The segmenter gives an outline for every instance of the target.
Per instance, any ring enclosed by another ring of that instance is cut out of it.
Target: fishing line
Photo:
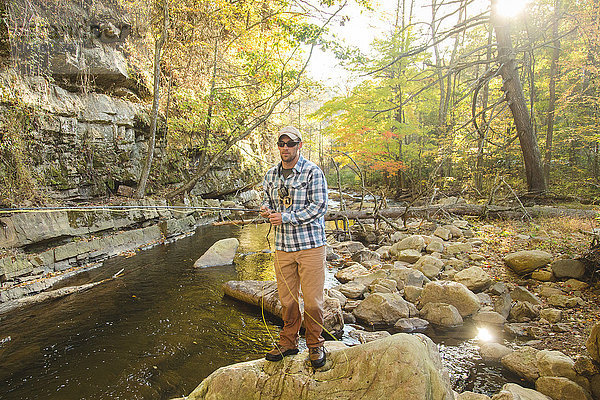
[[[107,205],[103,206],[79,206],[75,207],[69,206],[41,207],[0,208],[0,214],[38,213],[49,213],[65,211],[88,212],[101,211],[120,212],[141,211],[152,210],[156,211],[160,210],[164,210],[183,213],[190,210],[223,211],[233,211],[255,213],[260,212],[260,209],[245,208],[239,207],[194,206],[178,205],[154,205],[150,206],[138,205],[116,205],[114,206]]]

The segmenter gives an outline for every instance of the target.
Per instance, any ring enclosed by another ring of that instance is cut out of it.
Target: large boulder
[[[537,353],[540,351],[532,347],[525,346],[501,358],[501,362],[504,367],[521,377],[531,382],[535,382],[539,377],[539,370],[537,366]]]
[[[561,352],[548,350],[541,350],[536,354],[537,364],[540,376],[554,376],[565,377],[575,381],[577,375],[574,368],[575,363],[572,359]]]
[[[473,266],[460,271],[454,275],[454,280],[465,285],[468,289],[476,293],[480,292],[486,289],[491,285],[492,281],[490,277],[481,267]]]
[[[533,272],[534,270],[550,263],[553,257],[550,253],[539,250],[523,250],[508,255],[504,257],[504,261],[516,274],[522,275]]]
[[[578,260],[572,259],[559,259],[552,262],[551,267],[554,274],[557,278],[572,278],[579,279],[583,277],[586,272],[586,268],[584,263]]]
[[[553,399],[535,390],[522,387],[520,385],[513,383],[508,383],[503,386],[501,391],[497,394],[492,397],[492,400],[551,400]]]
[[[525,288],[521,286],[516,286],[510,293],[511,297],[513,301],[522,301],[530,303],[534,305],[540,305],[541,303],[540,299],[534,294]]]
[[[399,283],[402,282],[404,286],[413,286],[422,287],[424,283],[429,281],[422,272],[415,269],[403,266],[395,266],[389,272],[389,278],[395,280]]]
[[[536,390],[551,397],[554,400],[591,400],[591,396],[586,390],[576,383],[565,377],[545,376],[541,377],[535,382]]]
[[[427,278],[432,279],[438,275],[442,269],[444,265],[443,261],[437,258],[427,255],[426,255],[419,258],[417,262],[415,263],[413,268],[423,273]]]
[[[481,343],[479,351],[480,355],[483,361],[490,362],[499,362],[505,356],[513,352],[513,350],[499,343],[489,342],[491,343]]]
[[[356,399],[371,400],[389,399],[402,400],[426,399],[431,400],[450,400],[454,398],[450,386],[449,378],[443,369],[437,346],[429,339],[422,335],[412,335],[400,333],[392,336],[353,347],[336,349],[327,342],[324,347],[328,348],[328,361],[323,368],[314,370],[308,365],[306,353],[288,357],[280,362],[271,362],[261,359],[232,365],[220,368],[205,379],[187,398],[188,400],[221,399],[268,400],[282,399],[291,400],[352,400]]]
[[[444,303],[427,303],[420,311],[420,316],[427,321],[437,326],[446,327],[456,327],[463,324],[463,320],[457,309],[452,305]]]
[[[239,244],[238,238],[226,238],[228,239],[223,239],[216,242],[194,263],[194,267],[199,268],[215,266],[228,265],[232,264]]]
[[[386,325],[390,326],[395,324],[401,318],[407,318],[411,316],[409,305],[399,293],[374,293],[369,296],[358,305],[353,311],[356,318],[370,325]]]
[[[597,322],[593,327],[589,336],[586,342],[586,347],[589,354],[592,359],[599,363],[600,363],[600,322]]]
[[[420,302],[423,306],[430,302],[437,303],[445,303],[453,305],[459,312],[462,317],[470,316],[478,311],[480,307],[480,301],[478,297],[465,286],[461,283],[448,281],[438,281],[427,283],[421,295]]]
[[[346,297],[352,299],[362,299],[363,295],[367,289],[365,285],[354,281],[353,281],[337,286],[336,289],[340,292]]]
[[[277,285],[275,281],[256,281],[249,280],[245,281],[229,281],[223,284],[223,289],[225,294],[236,299],[262,308],[269,313],[281,318],[282,314],[282,306],[279,300],[277,289]],[[330,332],[334,334],[340,334],[344,326],[344,322],[341,308],[339,300],[328,295],[325,290],[324,297],[324,311],[323,315],[324,321],[324,327]],[[303,302],[300,298],[300,307],[303,311]]]
[[[364,274],[368,274],[369,270],[360,264],[356,263],[351,265],[336,272],[335,277],[342,283],[346,283],[351,281],[357,277]]]
[[[425,246],[425,242],[422,236],[418,235],[414,235],[403,239],[393,245],[390,250],[390,255],[397,256],[401,251],[409,249],[415,250],[419,252],[423,250]]]

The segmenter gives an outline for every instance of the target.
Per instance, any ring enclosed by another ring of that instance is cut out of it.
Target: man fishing
[[[304,301],[304,316],[306,343],[309,349],[309,357],[313,368],[322,367],[326,361],[323,333],[323,296],[325,272],[325,231],[324,218],[327,208],[327,184],[322,170],[315,164],[304,158],[300,153],[303,144],[300,132],[295,127],[287,126],[280,130],[277,143],[281,161],[267,172],[263,181],[263,187],[268,201],[261,207],[261,215],[269,220],[276,229],[275,242],[275,268],[279,298],[283,307],[282,317],[284,324],[279,340],[273,349],[266,353],[265,358],[270,361],[278,361],[289,355],[297,354],[299,335],[302,319],[299,306],[299,296],[301,287]]]

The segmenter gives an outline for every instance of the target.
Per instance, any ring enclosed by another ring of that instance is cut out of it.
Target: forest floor
[[[503,257],[509,253],[521,250],[543,250],[552,254],[555,259],[563,257],[576,258],[584,254],[590,247],[595,221],[572,218],[547,218],[527,222],[511,220],[473,223],[477,230],[476,235],[485,242],[479,251],[488,258],[488,271],[495,280],[522,285],[534,292],[543,282],[516,275],[504,264]],[[579,296],[585,301],[584,305],[569,309],[563,309],[563,321],[569,325],[571,330],[567,332],[554,332],[551,324],[534,323],[539,329],[538,341],[532,344],[535,348],[558,350],[572,357],[587,353],[585,343],[594,324],[600,320],[600,281],[590,282],[589,287],[579,292],[563,289],[572,294]],[[564,289],[567,284],[559,281],[554,283]],[[546,299],[540,295],[543,304]]]

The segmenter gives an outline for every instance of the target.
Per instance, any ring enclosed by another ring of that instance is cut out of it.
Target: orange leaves
[[[386,161],[376,161],[372,164],[371,169],[377,171],[386,172],[390,174],[394,174],[400,171],[405,171],[408,167],[401,161],[388,160]]]

